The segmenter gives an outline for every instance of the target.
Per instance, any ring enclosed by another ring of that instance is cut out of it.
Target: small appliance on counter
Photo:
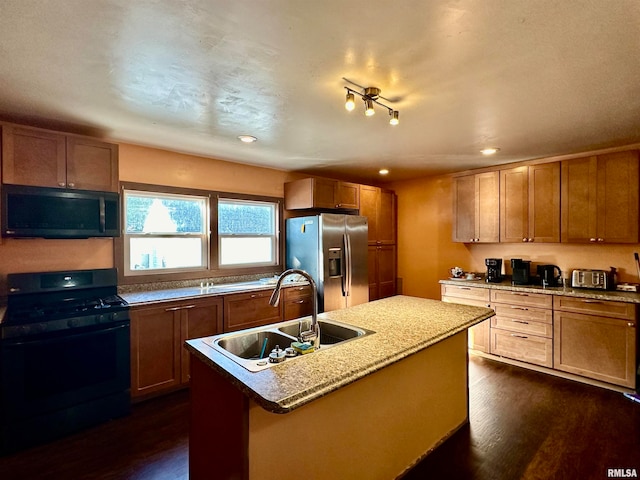
[[[604,270],[582,269],[572,270],[571,284],[572,288],[578,288],[599,289],[606,290],[610,288],[612,284],[609,272]]]
[[[487,268],[486,282],[494,283],[498,283],[502,281],[502,273],[501,275],[502,267],[502,259],[494,258],[485,258],[485,264]]]
[[[511,259],[512,277],[512,285],[528,285],[530,282],[530,261],[526,261],[521,259]]]
[[[543,287],[556,287],[560,285],[562,274],[561,270],[558,266],[554,265],[537,265],[537,274]],[[557,270],[557,276],[555,273]]]

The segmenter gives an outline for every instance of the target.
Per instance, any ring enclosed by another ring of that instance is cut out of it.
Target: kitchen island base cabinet
[[[193,355],[191,363],[191,409],[189,461],[189,479],[194,480],[220,478],[251,480],[281,479],[284,472],[307,479],[388,479],[398,477],[468,421],[466,331],[462,331],[423,350],[331,393],[284,414],[271,413],[247,397],[224,376]]]

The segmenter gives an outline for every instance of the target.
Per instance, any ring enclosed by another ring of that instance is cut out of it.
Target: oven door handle
[[[123,328],[130,329],[130,322],[126,321],[125,323],[107,328],[101,328],[74,334],[66,335],[58,335],[54,338],[48,338],[35,340],[23,339],[12,340],[8,339],[3,341],[4,346],[11,347],[25,345],[35,346],[42,345],[46,345],[58,342],[61,340],[78,339],[98,335],[107,334]]]

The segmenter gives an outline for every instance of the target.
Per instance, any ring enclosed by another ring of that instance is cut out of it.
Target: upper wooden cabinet
[[[469,243],[486,242],[499,242],[499,171],[485,173],[455,177],[453,181],[454,219],[453,228],[453,241]]]
[[[358,184],[329,179],[319,178],[307,178],[299,180],[285,183],[284,189],[285,199],[285,207],[288,210],[303,209],[358,209],[360,206],[360,185]]]
[[[60,188],[107,191],[118,191],[118,146],[94,139],[33,128],[13,125],[3,125],[2,130],[2,183]]]
[[[500,171],[500,242],[560,242],[560,166],[558,162],[537,165],[517,167]]]
[[[390,245],[396,243],[396,196],[393,191],[366,185],[360,185],[360,215],[368,217],[368,243],[371,245],[382,245],[386,244]]]
[[[639,215],[639,171],[637,150],[562,161],[561,183],[562,225],[561,242],[582,243],[637,243],[639,239],[638,225]]]

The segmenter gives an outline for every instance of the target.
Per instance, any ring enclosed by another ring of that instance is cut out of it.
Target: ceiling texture
[[[236,162],[368,182],[383,182],[377,172],[382,167],[390,169],[386,182],[486,166],[640,143],[640,1],[634,0],[402,0],[398,1],[362,0],[1,0],[0,5],[0,117],[5,120],[102,136],[120,141]],[[364,117],[362,101],[356,96],[356,110],[345,111],[345,85],[360,91],[342,78],[363,86],[381,88],[382,102],[399,112],[400,125],[391,127],[387,110],[377,107],[375,116]],[[501,148],[495,156],[485,158],[479,151],[488,145]],[[259,138],[253,145],[240,142],[236,136],[245,133]]]

